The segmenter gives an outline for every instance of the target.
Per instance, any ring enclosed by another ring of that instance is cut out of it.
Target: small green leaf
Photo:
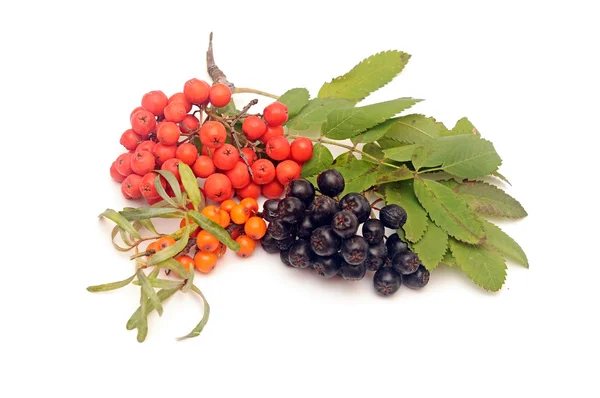
[[[411,161],[412,157],[414,151],[417,146],[415,143],[410,145],[406,145],[383,150],[385,157],[396,161],[405,162]]]
[[[148,315],[155,309],[154,306],[150,300],[146,300],[146,305],[145,311],[142,312],[141,306],[134,312],[128,321],[126,325],[126,330],[132,330],[135,328],[137,328],[141,321],[143,324],[143,319],[147,318]],[[179,287],[171,289],[162,289],[157,292],[157,295],[161,303],[162,303],[170,297],[179,290]]]
[[[310,96],[308,90],[304,88],[295,88],[289,90],[279,97],[278,101],[286,105],[288,110],[288,118],[290,119],[294,117],[308,104]]]
[[[427,231],[421,239],[413,245],[413,250],[419,257],[423,265],[430,271],[436,268],[439,263],[443,259],[448,247],[448,235],[442,230],[429,220],[427,220],[428,226]]]
[[[429,180],[424,180],[419,178],[414,181],[414,191],[419,201],[423,207],[428,212],[431,219],[444,231],[455,238],[468,243],[481,244],[485,242],[485,232],[481,224],[475,215],[471,212],[463,198],[447,187],[435,181]]]
[[[156,172],[163,176],[167,181],[167,182],[171,187],[175,196],[176,201],[180,204],[184,204],[183,200],[182,195],[181,187],[178,180],[172,172],[165,170],[156,170]]]
[[[414,144],[422,144],[435,140],[439,135],[434,119],[426,117],[420,114],[413,114],[411,115],[403,116],[396,119],[395,123],[387,130],[385,137],[390,138],[397,141]]]
[[[209,319],[210,311],[210,307],[208,302],[205,297],[199,289],[194,285],[192,285],[192,290],[196,293],[202,298],[203,302],[203,316],[201,320],[195,328],[188,334],[177,339],[178,341],[199,336]]]
[[[137,221],[146,220],[157,217],[160,217],[164,215],[169,214],[177,213],[175,209],[169,208],[161,208],[144,207],[135,209],[131,210],[124,210],[119,213],[130,221]]]
[[[139,233],[127,219],[122,215],[116,211],[111,209],[107,209],[98,216],[100,217],[104,217],[109,219],[114,222],[122,229],[129,233],[132,237],[140,239],[141,237]]]
[[[210,233],[214,236],[222,243],[230,249],[236,252],[240,250],[240,245],[236,241],[232,239],[229,233],[222,227],[202,214],[196,211],[192,210],[187,213],[187,216],[203,229]]]
[[[369,129],[362,134],[351,138],[352,143],[356,143],[357,142],[365,144],[371,143],[377,141],[384,136],[388,129],[396,122],[397,118],[392,118],[381,123]]]
[[[165,268],[170,270],[174,272],[174,273],[182,278],[187,279],[189,278],[189,274],[188,270],[184,267],[179,262],[172,258],[170,258],[156,265],[157,268]]]
[[[218,114],[225,116],[237,116],[240,112],[241,111],[237,110],[233,98],[231,100],[226,106],[218,108],[215,109]]]
[[[181,288],[184,282],[183,280],[174,280],[153,278],[149,274],[148,279],[152,287],[162,289],[166,289]],[[134,281],[133,284],[137,285],[141,285],[139,281]],[[155,270],[159,270],[161,268],[155,268]]]
[[[397,99],[356,108],[342,109],[334,110],[327,116],[327,120],[322,126],[321,131],[321,135],[331,139],[341,140],[351,138],[356,136],[362,132],[383,122],[389,118],[409,108],[421,100],[410,98],[400,98]]]
[[[447,155],[442,166],[443,170],[449,173],[465,178],[475,178],[485,176],[497,170],[501,163],[501,159],[495,150],[493,144],[489,141],[473,136],[465,136],[466,139],[462,139],[459,144],[454,146],[453,150]]]
[[[384,185],[384,191],[386,204],[396,204],[404,208],[407,213],[407,220],[403,228],[407,240],[414,242],[418,242],[423,236],[427,228],[427,214],[419,202],[414,193],[413,185],[413,181],[408,181],[404,182]]]
[[[149,299],[154,306],[160,317],[163,313],[163,309],[159,299],[154,289],[148,280],[147,276],[145,274],[142,269],[138,269],[136,273],[142,289]]]
[[[202,144],[200,139],[199,136],[194,136],[193,140],[193,144],[194,144],[198,152],[198,153],[202,153]]]
[[[449,247],[440,263],[443,264],[450,266],[455,266],[456,264],[456,260],[453,256],[451,250],[450,251]]]
[[[195,210],[197,210],[202,207],[203,201],[203,197],[200,191],[198,184],[197,179],[193,172],[189,166],[183,162],[179,162],[179,171],[183,186],[189,198],[193,205]]]
[[[296,131],[304,131],[322,123],[326,120],[329,113],[337,109],[349,108],[355,105],[351,102],[343,99],[325,99],[317,98],[309,101],[309,103],[294,117],[289,120],[286,124],[289,130]]]
[[[474,211],[480,214],[496,217],[516,218],[515,219],[526,217],[527,213],[520,203],[501,189],[493,185],[479,181],[467,182],[460,184],[453,182],[449,183],[451,189],[462,197]]]
[[[383,160],[384,159],[384,155],[383,151],[380,146],[379,146],[375,143],[370,143],[363,146],[362,151],[375,158],[379,160],[376,161],[369,157],[363,157],[363,159],[372,163],[378,163],[378,162]]]
[[[506,273],[506,267],[505,262],[501,255],[494,251],[490,250],[483,245],[479,246],[472,245],[461,242],[454,239],[450,239],[449,245],[458,266],[478,285],[487,290],[494,291],[500,290],[505,281]]]
[[[494,176],[498,178],[503,181],[509,185],[512,185],[508,179],[503,175],[500,172],[496,171],[492,172],[494,173],[490,173]]]
[[[347,73],[334,79],[330,82],[323,85],[320,90],[318,96],[320,98],[341,98],[351,100],[358,102],[366,97],[371,93],[386,85],[397,75],[401,72],[410,59],[410,55],[403,52],[393,50],[379,53],[371,56],[362,61]]]
[[[320,143],[315,143],[313,149],[313,155],[311,159],[303,165],[301,175],[303,178],[315,175],[328,168],[332,165],[333,161],[333,157],[329,149],[324,145]]]
[[[341,167],[335,167],[344,177],[345,181],[345,189],[339,196],[343,196],[351,192],[361,192],[365,191],[375,184],[377,179],[376,166],[372,163],[362,160],[357,159]]]
[[[118,289],[126,286],[132,282],[136,275],[137,274],[135,274],[130,277],[124,280],[105,284],[86,287],[89,292],[104,292]]]
[[[355,155],[350,151],[343,153],[336,158],[333,164],[336,167],[341,167],[357,159]]]
[[[485,246],[489,248],[497,251],[503,256],[508,259],[510,259],[528,268],[529,268],[528,260],[525,253],[518,243],[497,226],[485,220],[481,220],[485,229],[487,238]]]
[[[179,207],[179,203],[177,202],[167,194],[165,190],[160,182],[160,175],[155,176],[154,184],[156,189],[158,193],[164,201],[174,208],[178,208]],[[167,171],[163,171],[169,173],[171,173]]]
[[[471,135],[479,137],[480,135],[479,131],[475,127],[466,117],[464,117],[457,121],[456,125],[454,127],[451,131],[451,135],[460,135],[464,134]]]
[[[400,181],[408,180],[414,178],[414,173],[405,165],[396,168],[389,166],[383,165],[379,165],[377,172],[376,184],[381,184]]]
[[[189,238],[189,225],[186,225],[186,229],[183,235],[176,243],[161,250],[152,256],[148,262],[148,266],[156,265],[168,259],[173,257],[182,251],[186,246],[188,242]]]

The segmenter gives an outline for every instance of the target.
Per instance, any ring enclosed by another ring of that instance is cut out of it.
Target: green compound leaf
[[[501,255],[497,252],[489,249],[484,245],[476,246],[460,242],[454,239],[450,239],[449,244],[450,248],[458,266],[478,285],[489,291],[496,291],[500,290],[505,281],[506,275],[506,267],[505,262]]]
[[[414,191],[419,201],[423,207],[428,212],[431,219],[448,234],[457,239],[468,243],[477,244],[481,244],[485,242],[485,232],[476,215],[472,213],[464,199],[447,187],[435,181],[430,180],[416,179],[414,182]]]
[[[187,217],[192,219],[195,223],[203,229],[210,233],[218,239],[222,243],[230,249],[236,252],[240,250],[240,245],[236,241],[232,239],[229,233],[222,227],[218,224],[197,211],[192,210],[187,213]]]
[[[413,250],[419,257],[423,265],[430,271],[436,268],[443,258],[448,248],[448,235],[442,230],[429,220],[427,220],[427,231],[421,239],[417,243],[413,244]]]
[[[407,240],[411,242],[418,242],[424,235],[428,225],[427,214],[419,202],[414,193],[413,185],[413,181],[407,181],[399,183],[387,184],[384,187],[384,192],[386,204],[396,204],[404,208],[407,213],[407,220],[403,228]]]
[[[175,256],[183,250],[186,246],[188,242],[189,238],[189,224],[185,226],[185,231],[181,238],[174,244],[163,249],[158,252],[151,257],[148,262],[148,266],[156,265],[162,262]]]
[[[328,168],[332,165],[333,161],[333,156],[328,148],[324,145],[320,143],[315,143],[313,149],[313,155],[311,159],[303,165],[302,170],[301,176],[305,178],[315,175]]]
[[[203,206],[203,196],[200,191],[198,184],[197,179],[193,172],[189,166],[183,162],[179,162],[179,166],[178,167],[182,183],[189,198],[192,203],[195,210],[200,210]]]
[[[356,136],[362,132],[383,122],[389,118],[409,108],[421,100],[410,98],[401,98],[393,100],[356,108],[342,109],[334,110],[327,116],[327,120],[322,126],[321,131],[321,135],[331,139],[341,140],[351,138]]]
[[[485,220],[481,220],[485,229],[487,238],[485,246],[498,252],[507,259],[510,259],[528,268],[529,268],[529,265],[527,257],[525,253],[518,243],[497,226]]]
[[[288,109],[288,118],[290,119],[294,117],[308,104],[310,96],[308,90],[304,88],[294,88],[289,90],[279,97],[278,101],[286,105]]]
[[[351,71],[334,79],[330,82],[323,85],[320,90],[318,96],[320,98],[341,98],[358,102],[366,97],[373,92],[389,83],[395,76],[399,74],[410,59],[410,55],[403,52],[393,50],[379,53],[367,58],[354,67]]]
[[[296,131],[302,131],[307,130],[316,125],[320,125],[326,120],[329,113],[337,109],[351,108],[354,104],[348,100],[340,99],[318,98],[309,101],[309,103],[294,117],[289,120],[286,124],[289,130]]]
[[[87,287],[88,292],[104,292],[118,289],[124,287],[128,285],[132,282],[136,275],[136,273],[130,277],[124,280],[110,283],[92,286]]]
[[[160,300],[158,297],[156,292],[148,280],[147,276],[145,274],[142,269],[138,269],[136,273],[142,289],[144,293],[148,298],[161,317],[163,312],[163,309]]]
[[[140,239],[141,237],[138,231],[134,227],[123,215],[116,211],[111,209],[107,209],[98,216],[100,217],[104,217],[116,223],[118,227],[125,231],[129,233],[132,237]]]
[[[195,337],[201,334],[202,331],[209,319],[210,311],[210,306],[208,302],[202,292],[194,285],[192,284],[191,289],[202,298],[203,302],[203,316],[201,320],[193,330],[188,334],[177,339],[178,341],[186,339]]]
[[[480,214],[489,216],[511,218],[517,219],[526,217],[527,213],[519,202],[501,189],[493,185],[481,181],[467,182],[460,184],[450,181],[443,184],[449,187],[463,198],[473,210]]]
[[[397,141],[414,144],[421,144],[430,142],[436,139],[440,135],[434,119],[420,114],[413,114],[397,118],[395,122],[387,131],[384,137]]]

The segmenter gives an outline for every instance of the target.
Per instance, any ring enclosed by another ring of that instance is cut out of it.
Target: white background
[[[599,93],[598,20],[591,1],[411,2],[273,2],[233,1],[203,2],[1,2],[0,11],[2,150],[2,306],[0,395],[7,397],[52,395],[86,397],[139,395],[144,396],[391,396],[598,396],[599,339],[598,182],[593,172],[597,160]],[[436,269],[427,288],[419,292],[403,289],[389,300],[377,297],[367,279],[357,283],[323,280],[310,273],[285,268],[276,257],[262,253],[242,262],[230,254],[210,276],[198,275],[197,282],[212,304],[211,318],[201,337],[176,344],[174,337],[187,333],[201,317],[201,303],[189,296],[168,301],[163,318],[152,315],[147,342],[139,345],[124,324],[139,302],[135,287],[101,295],[85,292],[85,286],[124,278],[132,273],[132,265],[109,244],[110,223],[95,218],[102,210],[127,205],[107,170],[120,151],[119,136],[128,126],[129,113],[148,90],[180,91],[189,77],[205,78],[204,55],[209,31],[215,31],[216,60],[235,84],[281,94],[291,87],[307,87],[314,96],[323,82],[343,73],[365,57],[381,50],[400,49],[413,55],[400,77],[368,99],[373,102],[407,95],[427,99],[413,110],[435,116],[449,126],[465,114],[494,145],[504,160],[501,171],[514,185],[505,189],[520,200],[531,216],[521,221],[502,225],[523,247],[529,256],[530,270],[511,263],[505,288],[498,294],[487,294],[454,269]]]

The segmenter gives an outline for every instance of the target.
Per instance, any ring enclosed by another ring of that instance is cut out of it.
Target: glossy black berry
[[[317,184],[319,189],[322,194],[330,197],[334,197],[340,194],[344,190],[345,186],[345,182],[343,176],[337,170],[333,169],[329,169],[324,171],[318,175],[317,180]]]
[[[340,237],[336,235],[333,230],[330,226],[323,226],[314,230],[312,234],[311,233],[310,244],[312,249],[317,255],[322,256],[331,256],[335,254],[339,251],[341,243]]]
[[[279,249],[277,245],[277,240],[276,240],[271,236],[268,234],[266,234],[262,237],[260,241],[263,248],[266,252],[271,254],[279,252]]]
[[[295,241],[295,238],[291,237],[289,237],[282,240],[276,240],[276,244],[279,250],[282,251],[286,251],[290,249],[292,245]]]
[[[364,222],[362,229],[362,235],[370,246],[371,245],[376,244],[382,241],[385,233],[385,228],[383,224],[380,220],[374,219],[369,219]]]
[[[391,260],[397,253],[403,253],[409,251],[407,242],[402,241],[398,234],[394,233],[388,237],[386,241],[386,245],[388,250],[388,256]]]
[[[300,221],[304,214],[305,208],[304,204],[300,199],[293,197],[288,197],[280,201],[278,208],[279,218],[284,221],[290,223],[296,223]]]
[[[278,217],[278,206],[280,201],[276,199],[269,199],[264,202],[263,207],[263,218],[268,222],[272,221]]]
[[[289,251],[289,259],[290,263],[293,267],[300,268],[306,268],[313,265],[314,259],[315,256],[311,249],[308,241],[303,239],[296,241],[291,247]]]
[[[391,267],[383,267],[378,270],[374,275],[373,280],[374,287],[377,293],[383,296],[391,295],[397,291],[400,287],[402,283],[402,278],[400,274]]]
[[[425,267],[421,265],[415,273],[409,274],[403,276],[403,280],[406,286],[414,289],[418,289],[424,287],[428,282],[430,277],[430,273]]]
[[[373,245],[369,245],[369,247],[365,264],[368,271],[375,271],[382,267],[385,263],[387,259],[387,248],[384,242],[380,241],[379,243]]]
[[[330,223],[333,216],[338,210],[338,205],[336,201],[330,197],[323,195],[318,195],[313,201],[313,202],[309,208],[310,215],[315,225],[318,226],[325,225]]]
[[[328,278],[332,277],[338,274],[340,267],[341,260],[338,254],[334,254],[336,255],[324,257],[318,255],[313,263],[313,267],[317,273],[319,275],[323,277]]]
[[[288,195],[295,197],[299,199],[304,203],[306,207],[310,206],[315,196],[315,189],[314,185],[310,182],[304,179],[298,179],[290,182]]]
[[[342,260],[339,271],[339,273],[344,279],[349,280],[360,280],[365,276],[366,272],[366,268],[364,263],[356,264],[350,264]]]
[[[270,235],[273,239],[277,240],[281,240],[285,239],[290,238],[291,234],[291,227],[289,223],[285,222],[280,219],[276,219],[269,223],[267,230],[267,235]]]
[[[286,265],[290,267],[292,267],[292,266],[289,260],[289,250],[283,250],[285,251],[280,251],[280,258],[282,262]]]
[[[364,263],[366,259],[368,251],[369,246],[366,241],[362,236],[356,235],[348,239],[343,240],[341,248],[341,253],[345,261],[350,264],[355,265]]]
[[[349,193],[341,199],[339,204],[341,209],[350,211],[354,213],[358,219],[359,223],[363,223],[369,218],[371,210],[370,204],[368,200],[361,194],[357,193]]]
[[[392,260],[392,266],[395,270],[401,274],[405,275],[410,274],[416,272],[421,264],[419,258],[414,252],[408,251],[409,252],[395,254]]]
[[[403,226],[406,222],[407,218],[407,214],[405,209],[396,204],[392,204],[383,207],[380,211],[379,218],[387,228],[397,229]]]
[[[336,234],[342,238],[346,239],[351,237],[355,235],[358,229],[359,223],[357,217],[351,212],[347,210],[343,210],[336,213],[333,217],[331,224],[332,229]]]
[[[316,228],[317,227],[312,220],[310,214],[305,214],[300,222],[296,224],[296,234],[299,238],[303,238],[308,239]]]

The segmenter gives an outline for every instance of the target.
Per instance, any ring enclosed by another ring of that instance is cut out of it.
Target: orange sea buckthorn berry
[[[221,213],[220,209],[216,206],[212,205],[210,205],[203,208],[201,214],[202,214],[211,220],[217,223],[220,223],[221,217],[220,213]]]
[[[146,251],[154,251],[154,253],[153,254],[157,252],[159,251],[157,241],[151,243],[147,246]],[[148,257],[150,257],[153,255],[151,254],[149,254]]]
[[[234,200],[230,199],[228,199],[221,203],[220,208],[222,210],[228,213],[232,212],[231,211],[237,204]]]
[[[241,257],[245,258],[251,256],[255,250],[256,243],[253,239],[246,235],[240,235],[235,241],[240,245],[240,250],[236,254]]]
[[[175,239],[169,236],[165,236],[163,237],[162,237],[156,241],[158,249],[158,251],[160,251],[176,243]]]
[[[198,247],[198,249],[204,252],[212,252],[217,248],[219,244],[219,240],[215,236],[204,230],[199,232],[199,233],[196,239],[196,243]]]
[[[217,260],[217,254],[210,252],[204,252],[200,251],[196,253],[194,259],[194,263],[197,270],[203,273],[208,273],[213,270],[216,264]]]
[[[245,205],[239,204],[235,206],[234,207],[230,213],[231,221],[239,225],[245,224],[248,219],[249,219],[250,215],[250,211],[244,206]]]
[[[247,235],[254,240],[259,240],[265,235],[267,227],[265,221],[259,217],[255,216],[249,218],[247,222],[245,223],[244,230]]]
[[[225,211],[221,211],[220,214],[220,220],[219,225],[224,228],[225,228],[230,224],[231,220],[230,215],[229,213]]]
[[[250,211],[250,214],[254,214],[259,211],[258,210],[259,207],[257,201],[253,198],[249,197],[241,200],[240,205],[242,205]]]

